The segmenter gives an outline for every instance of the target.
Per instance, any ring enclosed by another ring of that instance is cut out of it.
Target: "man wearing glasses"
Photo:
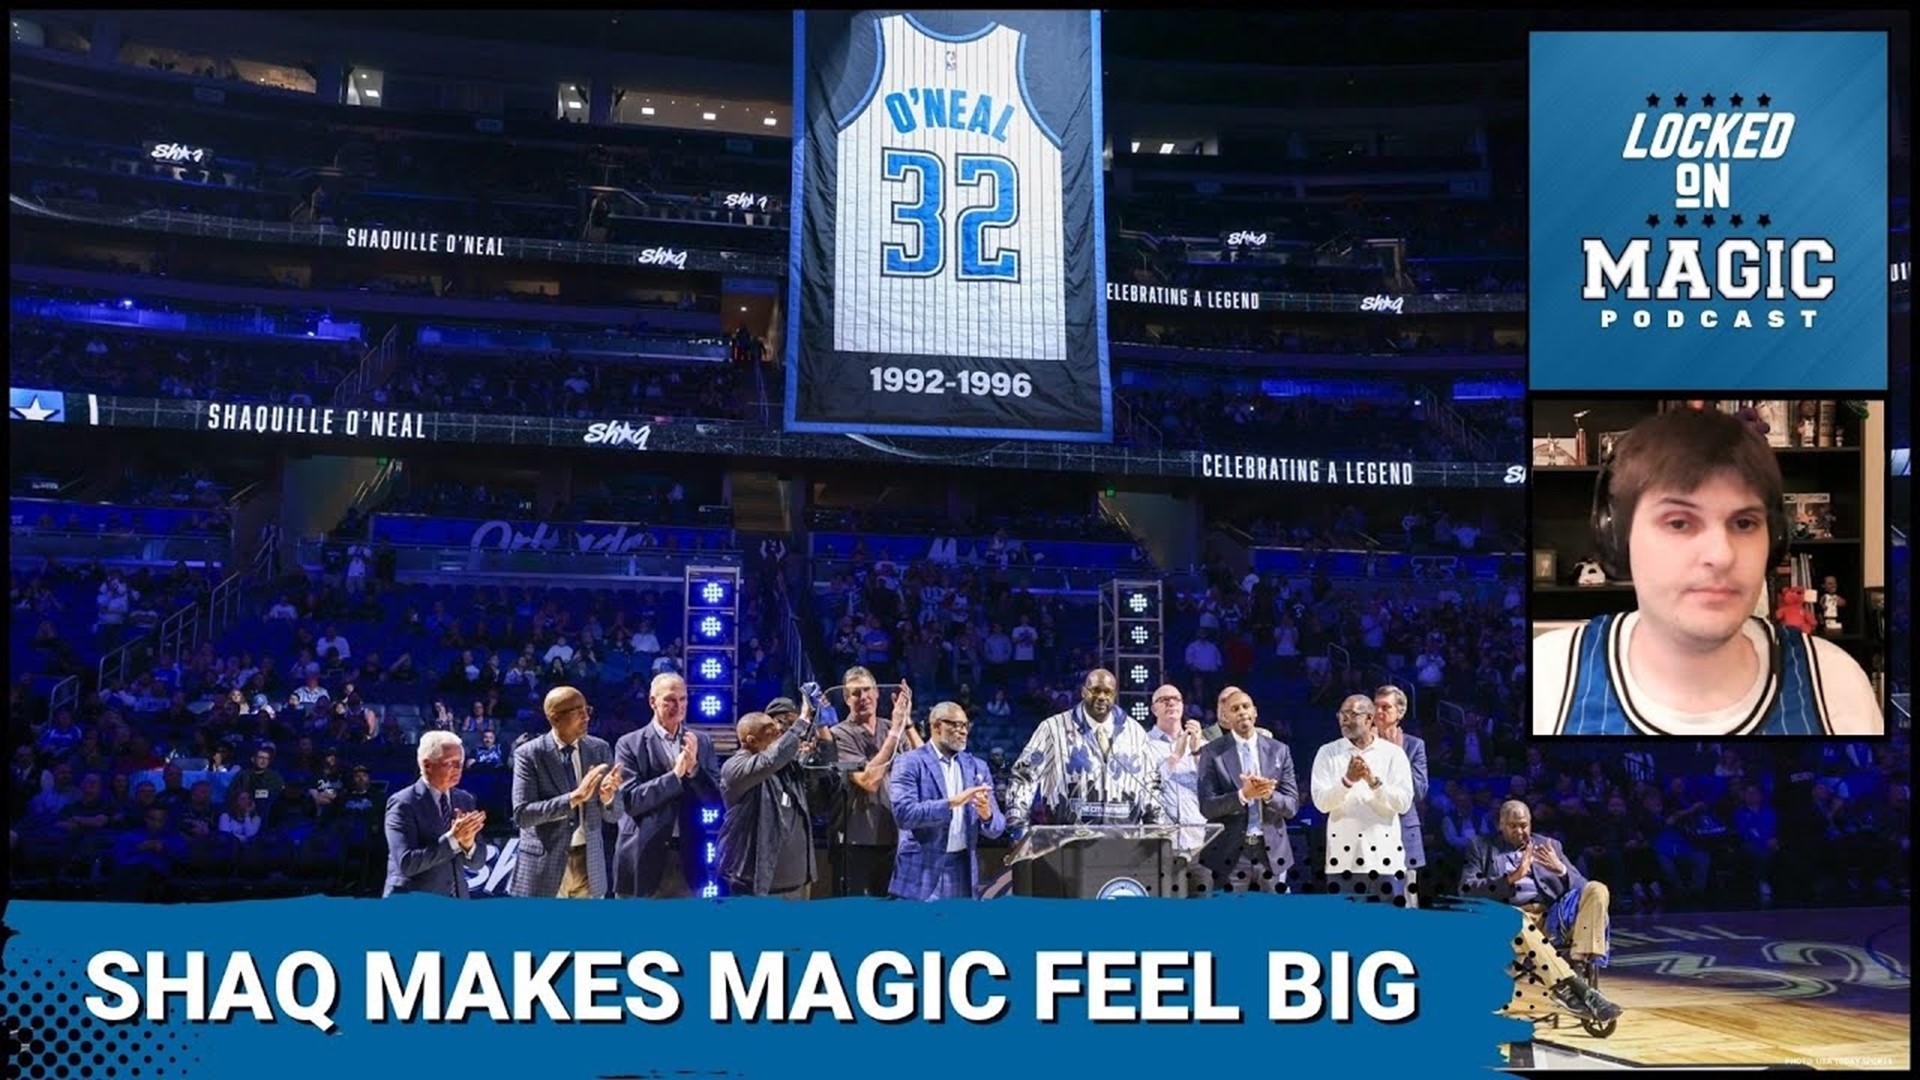
[[[899,830],[899,844],[888,892],[894,896],[915,901],[979,897],[982,888],[976,849],[981,836],[997,837],[1005,831],[1006,820],[994,797],[994,783],[985,762],[965,751],[971,724],[960,705],[947,700],[930,709],[931,742],[900,757],[892,766],[889,782],[891,809]]]
[[[1405,898],[1405,864],[1400,821],[1413,804],[1413,781],[1406,751],[1376,734],[1373,697],[1358,693],[1343,700],[1337,716],[1342,736],[1318,748],[1313,766],[1309,788],[1314,805],[1327,816],[1326,869],[1328,884],[1337,891],[1362,896],[1371,902]]]
[[[710,738],[686,727],[687,689],[681,676],[663,672],[652,680],[648,699],[653,712],[653,722],[620,738],[614,749],[615,767],[623,777],[617,792],[622,811],[615,854],[614,889],[619,897],[676,898],[695,895],[691,882],[698,878],[698,816],[702,805],[718,808],[722,802],[718,761]]]
[[[603,898],[611,893],[611,880],[604,827],[624,776],[614,763],[612,747],[604,740],[586,733],[594,712],[578,689],[561,685],[549,691],[542,703],[550,731],[519,746],[513,753],[512,809],[521,834],[509,894],[518,897]]]
[[[1388,683],[1374,691],[1374,722],[1378,738],[1400,747],[1405,753],[1409,764],[1413,789],[1413,804],[1399,818],[1406,870],[1406,898],[1408,907],[1418,907],[1417,870],[1425,865],[1423,829],[1420,814],[1429,790],[1429,769],[1425,743],[1420,737],[1409,733],[1401,726],[1407,712],[1408,700],[1403,690]]]
[[[888,774],[896,754],[918,748],[923,742],[911,723],[911,690],[903,681],[894,695],[891,722],[883,728],[877,717],[878,685],[866,667],[850,667],[842,678],[849,716],[832,730],[840,766],[849,770],[843,800],[836,815],[840,871],[843,878],[842,895],[885,897],[888,893],[899,836],[887,793]]]
[[[1191,857],[1200,847],[1206,818],[1199,801],[1197,761],[1205,741],[1199,720],[1186,718],[1184,698],[1178,688],[1168,683],[1154,690],[1150,703],[1155,725],[1145,733],[1149,763],[1159,772],[1162,821],[1182,826],[1178,847],[1181,853]],[[1189,895],[1205,895],[1211,888],[1211,872],[1197,861],[1188,863]]]
[[[388,848],[388,867],[383,895],[407,892],[421,892],[466,899],[469,895],[466,871],[477,871],[485,866],[485,848],[477,842],[487,815],[476,807],[472,794],[458,789],[466,753],[459,737],[451,732],[427,731],[419,741],[417,757],[422,779],[390,796],[385,815],[385,831]]]

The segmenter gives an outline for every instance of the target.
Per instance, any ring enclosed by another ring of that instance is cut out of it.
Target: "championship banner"
[[[1882,391],[1887,387],[1889,105],[1887,36],[1880,32],[1533,33],[1530,60],[1530,242],[1529,349],[1533,390],[1653,390]]]
[[[787,428],[796,431],[1109,441],[1113,430],[1105,317],[1100,33],[1098,12],[795,12],[793,184],[787,339]]]
[[[1198,1061],[1421,1061],[1456,1076],[1501,1065],[1501,1043],[1529,1037],[1529,1023],[1495,1015],[1514,991],[1506,971],[1521,914],[1494,903],[1419,912],[1336,897],[1221,897],[1201,903],[1141,898],[1089,913],[1088,903],[1025,899],[930,904],[857,899],[795,904],[771,900],[470,903],[415,894],[380,900],[329,897],[171,906],[16,900],[6,908],[5,979],[16,1076],[207,1080],[260,1076],[336,1080],[381,1063],[437,1062],[456,1071],[573,1080],[615,1076],[832,1076],[852,1061],[889,1062],[924,1080],[1031,1075],[1066,1065],[1075,1076],[1184,1074]]]

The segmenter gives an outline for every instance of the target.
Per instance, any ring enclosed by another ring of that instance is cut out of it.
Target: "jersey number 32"
[[[985,189],[986,201],[975,198],[952,215],[952,245],[958,252],[957,281],[1019,281],[1019,249],[1000,246],[989,259],[986,255],[986,229],[1008,229],[1018,221],[1019,177],[1012,161],[988,154],[958,154],[953,157],[954,185],[949,190],[943,157],[927,151],[887,149],[882,158],[883,180],[903,190],[891,202],[891,222],[914,230],[906,243],[883,242],[883,274],[901,277],[936,277],[945,271],[948,256],[949,198],[965,189]]]

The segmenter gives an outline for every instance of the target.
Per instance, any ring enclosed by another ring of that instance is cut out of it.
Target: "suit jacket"
[[[1467,896],[1491,898],[1507,904],[1516,903],[1517,886],[1508,882],[1505,877],[1519,865],[1521,850],[1507,842],[1503,834],[1496,832],[1489,835],[1477,836],[1469,848],[1462,878],[1462,893]],[[1548,871],[1536,858],[1529,873],[1537,890],[1534,902],[1550,905],[1571,893],[1577,893],[1585,887],[1586,879],[1568,856],[1559,840],[1537,835],[1531,839],[1549,846],[1567,873],[1557,874]]]
[[[472,855],[462,854],[444,824],[433,792],[423,778],[389,796],[385,817],[385,830],[389,855],[383,897],[402,892],[422,892],[468,899],[469,894],[465,871],[482,869],[486,862],[486,847],[477,837]],[[474,796],[455,787],[449,794],[455,815],[475,809]]]
[[[946,857],[952,811],[936,749],[930,742],[895,759],[890,768],[888,789],[892,811],[900,833],[889,894],[910,899],[934,899]],[[992,812],[991,819],[983,822],[969,804],[962,806],[969,884],[975,898],[982,892],[976,849],[981,836],[996,837],[1006,832],[1007,820],[993,793],[994,783],[988,766],[978,757],[963,751],[957,755],[962,777],[962,789],[986,785]]]
[[[719,870],[728,881],[746,883],[754,896],[771,893],[782,843],[803,844],[806,855],[806,884],[813,884],[817,875],[806,781],[799,766],[801,737],[808,726],[795,722],[762,752],[740,749],[721,766],[721,789],[727,806],[719,838]],[[797,805],[797,818],[790,810],[786,820],[793,824],[793,831],[782,836],[780,804],[784,797]]]
[[[1405,851],[1406,865],[1410,870],[1425,866],[1424,837],[1420,813],[1429,790],[1429,771],[1426,748],[1423,739],[1410,733],[1404,733],[1404,748],[1409,761],[1413,785],[1413,803],[1400,819],[1403,846]]]
[[[672,856],[674,825],[678,821],[682,840],[677,854],[690,884],[701,878],[699,808],[704,804],[718,808],[722,802],[719,765],[711,739],[696,731],[697,755],[695,771],[683,780],[672,772],[679,746],[668,741],[653,722],[621,737],[614,748],[614,760],[625,776],[618,797],[621,815],[614,860],[614,892],[621,897],[650,897],[663,881],[668,858]]]
[[[1200,807],[1208,821],[1223,824],[1223,832],[1201,851],[1200,859],[1222,882],[1230,874],[1245,845],[1246,825],[1249,807],[1241,803],[1239,793],[1242,770],[1237,740],[1230,734],[1205,744],[1200,750],[1197,763]],[[1266,861],[1278,880],[1284,880],[1292,864],[1292,850],[1285,823],[1298,813],[1300,799],[1290,749],[1277,738],[1255,736],[1260,775],[1277,779],[1274,792],[1261,806],[1261,831],[1266,841]]]
[[[557,896],[570,859],[575,815],[569,799],[578,782],[568,778],[568,765],[551,730],[513,751],[512,812],[521,834],[509,892],[512,896],[550,898]],[[596,897],[608,896],[611,885],[604,825],[618,813],[617,802],[609,807],[596,796],[588,798],[578,810],[586,840],[586,863],[590,893]],[[582,778],[595,766],[613,762],[613,750],[605,740],[586,734],[577,744],[573,770]]]

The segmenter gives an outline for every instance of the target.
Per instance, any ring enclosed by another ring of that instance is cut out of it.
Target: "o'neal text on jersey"
[[[954,88],[911,87],[885,95],[884,106],[896,132],[903,134],[912,132],[921,126],[978,132],[1004,144],[1007,140],[1007,130],[1016,110],[1011,104],[997,107],[992,95]]]

